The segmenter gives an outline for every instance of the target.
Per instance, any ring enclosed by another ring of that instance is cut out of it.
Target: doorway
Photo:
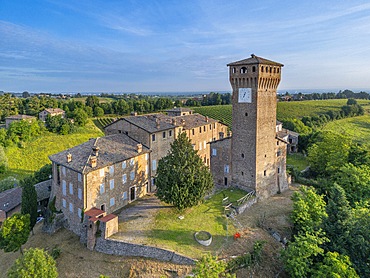
[[[134,201],[136,198],[136,186],[132,186],[134,187],[130,187],[130,201]]]

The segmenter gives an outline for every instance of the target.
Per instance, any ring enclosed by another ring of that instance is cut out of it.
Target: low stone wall
[[[101,238],[97,238],[95,250],[99,252],[109,254],[123,256],[144,257],[151,258],[163,261],[166,261],[178,264],[189,265],[194,265],[196,261],[192,259],[175,253],[175,252],[155,247],[128,243],[113,239],[105,239]]]
[[[66,222],[63,213],[55,213],[54,216],[49,216],[47,217],[52,217],[52,219],[50,223],[49,224],[46,218],[44,221],[44,223],[42,229],[44,232],[49,234],[53,234],[57,231],[65,226]]]
[[[252,198],[241,205],[237,207],[236,208],[236,212],[239,214],[243,213],[246,209],[250,208],[253,204],[257,203],[257,197],[254,197]]]

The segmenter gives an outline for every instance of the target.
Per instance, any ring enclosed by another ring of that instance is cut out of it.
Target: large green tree
[[[2,249],[6,252],[14,252],[18,250],[22,251],[21,246],[27,242],[29,236],[30,230],[30,215],[23,215],[19,213],[15,213],[14,215],[6,219],[3,224],[0,230],[0,249]]]
[[[37,213],[37,194],[34,184],[35,186],[35,178],[32,176],[23,179],[20,184],[21,184],[22,188],[22,195],[21,212],[22,214],[27,215],[27,213],[30,217],[30,228],[33,232],[33,227],[35,226],[38,214]]]
[[[49,254],[42,249],[35,248],[31,248],[25,251],[24,255],[17,259],[7,273],[9,278],[29,278],[33,277],[44,278],[53,278],[58,277],[58,274],[55,261]]]
[[[171,148],[167,156],[163,157],[158,164],[156,183],[157,189],[157,195],[160,200],[173,205],[180,210],[196,205],[203,200],[207,192],[212,189],[214,185],[212,177],[208,167],[204,164],[202,160],[198,155],[196,150],[194,150],[189,138],[186,135],[186,133],[181,133],[175,141],[171,144]]]

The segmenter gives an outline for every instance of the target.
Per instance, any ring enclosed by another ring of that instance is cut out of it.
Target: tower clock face
[[[239,88],[238,97],[238,102],[241,103],[251,103],[252,101],[252,95],[251,88]]]

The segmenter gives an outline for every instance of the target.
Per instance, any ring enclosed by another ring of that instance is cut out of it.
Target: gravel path
[[[154,225],[155,216],[159,209],[168,209],[168,206],[163,205],[157,197],[153,194],[148,194],[148,195],[135,201],[128,206],[123,209],[119,214],[119,232],[113,235],[112,238],[118,239],[127,242],[135,243],[140,244],[145,244],[148,234],[151,230],[153,223]]]

